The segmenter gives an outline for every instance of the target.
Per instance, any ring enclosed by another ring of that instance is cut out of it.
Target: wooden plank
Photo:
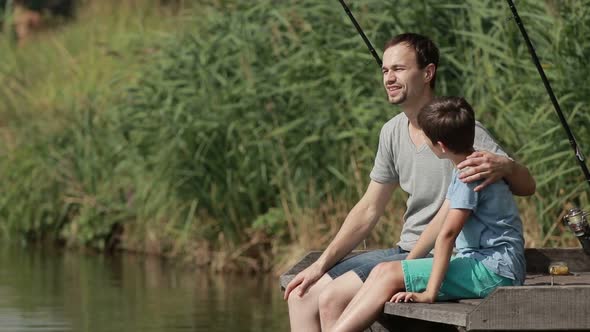
[[[426,330],[438,331],[442,329],[459,330],[504,330],[535,331],[582,329],[590,330],[590,257],[580,249],[527,248],[525,254],[527,261],[527,278],[523,287],[501,287],[485,299],[469,299],[461,300],[455,303],[417,304],[412,303],[397,304],[389,303],[385,305],[384,313],[378,322],[373,325],[369,331],[413,331],[414,327]],[[322,254],[319,250],[309,253],[298,263],[280,277],[280,283],[283,289],[296,274],[311,264]],[[548,286],[551,278],[547,275],[549,264],[556,261],[566,262],[572,272],[569,276],[555,276],[555,286]],[[355,255],[365,251],[355,251],[350,255]]]
[[[582,249],[578,248],[527,248],[525,251],[525,257],[527,265],[527,273],[548,273],[549,263],[557,261],[564,261],[568,266],[570,271],[575,272],[583,272],[585,271],[590,272],[590,255],[585,254]]]
[[[579,272],[577,273],[571,273],[567,275],[557,275],[553,277],[553,281],[554,285],[590,285],[590,272]],[[546,286],[551,285],[552,277],[548,274],[528,274],[525,281],[525,285],[530,286]]]
[[[499,287],[468,315],[467,322],[467,331],[476,330],[590,330],[590,285],[582,286],[535,286]]]
[[[385,314],[382,314],[375,323],[373,323],[369,329],[365,330],[365,332],[439,332],[457,332],[464,331],[464,328],[460,328],[453,326],[434,322],[424,321],[403,317]]]
[[[480,303],[484,300],[483,299],[478,299],[480,298],[476,299],[461,299],[456,302],[460,303],[474,305],[474,306],[477,305],[482,304]]]
[[[389,302],[385,304],[384,311],[387,314],[416,319],[427,321],[440,323],[457,326],[465,327],[467,324],[467,318],[469,313],[476,309],[475,305],[453,302],[438,302],[433,304],[417,303],[393,303]]]

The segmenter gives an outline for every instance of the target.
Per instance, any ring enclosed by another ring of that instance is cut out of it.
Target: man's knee
[[[308,288],[304,294],[300,296],[299,293],[301,288],[297,287],[292,290],[288,297],[288,303],[290,309],[294,306],[308,306],[311,304],[316,303],[316,308],[319,296],[332,280],[330,276],[325,273],[315,284]]]
[[[381,278],[391,278],[401,273],[402,273],[401,265],[399,262],[395,261],[393,262],[383,262],[376,265],[371,272],[372,275],[378,276]]]
[[[338,301],[338,295],[339,295],[337,287],[332,287],[328,286],[319,294],[318,301],[318,305],[320,313],[324,314],[328,313],[331,309],[335,308],[335,305]]]
[[[293,289],[289,295],[287,300],[289,308],[298,307],[296,306],[306,305],[310,302],[310,298],[313,297],[313,293],[310,293],[309,291],[302,295],[298,294],[300,290],[298,286],[297,288]]]
[[[399,287],[403,287],[404,280],[403,271],[400,261],[395,261],[391,262],[386,262],[380,263],[374,267],[369,276],[369,278],[376,279]]]
[[[322,315],[330,314],[333,311],[339,312],[346,306],[362,286],[363,282],[354,272],[350,272],[337,279],[322,290],[318,299],[319,310]]]

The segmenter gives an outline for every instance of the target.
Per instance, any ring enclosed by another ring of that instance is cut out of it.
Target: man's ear
[[[430,63],[425,68],[425,76],[424,76],[426,84],[431,82],[435,75],[436,70],[436,66],[434,64]]]
[[[444,143],[440,141],[436,141],[438,142],[436,143],[439,148],[440,148],[443,153],[445,153],[449,150],[448,149]]]

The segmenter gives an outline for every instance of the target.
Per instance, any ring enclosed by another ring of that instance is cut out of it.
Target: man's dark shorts
[[[404,260],[410,252],[398,247],[394,248],[370,251],[342,260],[329,270],[327,273],[333,280],[349,271],[355,272],[364,283],[373,268],[381,262],[387,262]]]

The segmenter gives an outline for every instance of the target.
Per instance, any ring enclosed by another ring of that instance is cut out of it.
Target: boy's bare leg
[[[394,294],[405,288],[403,272],[399,260],[393,262],[381,263],[374,268],[363,285],[346,308],[330,332],[361,331],[367,327],[378,318],[379,314],[383,311],[384,304],[391,299]]]
[[[348,304],[363,285],[362,281],[356,273],[352,272],[348,272],[334,280],[322,291],[319,297],[319,308],[321,327],[321,331],[330,331]]]
[[[332,282],[332,278],[325,273],[315,284],[311,286],[303,296],[299,297],[299,287],[295,288],[289,295],[288,302],[291,331],[296,332],[302,331],[317,332],[321,331],[319,313],[319,307],[318,300],[321,292]]]

